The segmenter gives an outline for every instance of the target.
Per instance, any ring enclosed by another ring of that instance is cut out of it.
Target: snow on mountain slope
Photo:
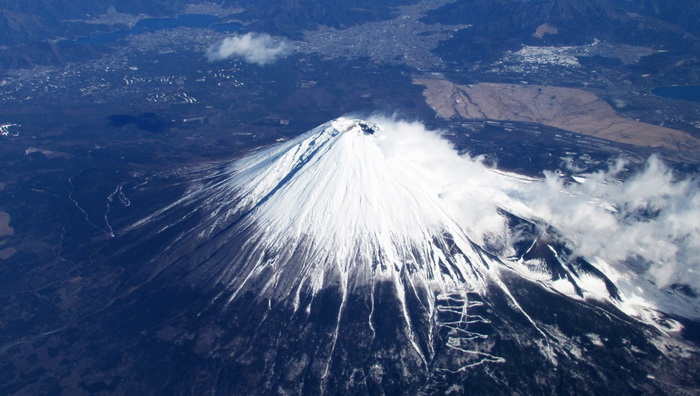
[[[188,217],[199,214],[206,218],[193,228],[202,241],[218,236],[220,246],[231,245],[216,257],[217,269],[211,274],[212,282],[226,285],[228,301],[248,291],[261,297],[293,302],[296,310],[304,293],[315,295],[326,287],[338,287],[346,297],[349,292],[384,281],[393,283],[402,302],[408,292],[417,295],[430,312],[435,309],[438,296],[471,293],[484,294],[490,285],[497,285],[507,295],[511,295],[501,280],[502,271],[512,271],[557,293],[580,299],[592,298],[610,303],[628,314],[653,323],[658,309],[692,318],[700,316],[698,305],[688,296],[659,289],[672,279],[665,267],[651,265],[647,272],[630,270],[623,262],[631,254],[667,262],[676,257],[650,248],[647,235],[657,235],[655,245],[675,244],[680,255],[691,253],[697,244],[692,221],[678,224],[666,241],[657,239],[679,214],[663,215],[676,196],[689,195],[691,200],[700,197],[691,185],[654,179],[663,196],[648,196],[648,202],[657,203],[658,218],[633,219],[643,205],[645,185],[624,185],[635,194],[612,190],[621,184],[601,174],[578,177],[581,182],[568,185],[550,174],[543,181],[485,167],[479,160],[459,155],[448,142],[419,124],[378,118],[367,121],[339,117],[292,140],[257,151],[234,162],[202,171],[187,194],[179,201],[138,224],[145,224],[179,205],[192,207]],[[664,273],[666,283],[658,285],[648,282],[657,273]],[[686,210],[685,215],[691,219],[696,213]]]
[[[252,381],[229,389],[270,393],[278,386],[292,393],[365,393],[371,388],[443,394],[451,384],[467,384],[488,393],[496,386],[524,386],[525,393],[538,393],[554,382],[573,393],[608,386],[620,367],[635,367],[634,375],[616,385],[623,393],[640,385],[663,390],[648,375],[676,375],[665,370],[698,351],[681,340],[699,316],[691,256],[697,245],[697,184],[691,180],[676,180],[654,159],[640,175],[620,181],[621,163],[608,172],[580,175],[568,181],[552,173],[536,179],[488,167],[479,159],[459,154],[444,138],[418,124],[374,117],[367,121],[340,117],[286,142],[260,149],[238,159],[174,172],[140,189],[144,202],[171,194],[159,192],[176,180],[188,187],[171,205],[153,202],[153,214],[115,232],[122,252],[142,252],[124,285],[134,284],[156,295],[160,289],[193,291],[206,302],[187,315],[226,328],[208,356],[222,359]],[[601,353],[590,352],[602,344]]]

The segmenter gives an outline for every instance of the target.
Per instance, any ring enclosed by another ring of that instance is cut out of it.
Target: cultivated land
[[[547,86],[482,83],[474,85],[458,85],[442,79],[417,79],[413,83],[426,86],[424,95],[428,104],[433,108],[440,117],[447,119],[457,118],[528,122],[541,124],[620,143],[657,148],[663,148],[696,155],[700,147],[700,140],[685,132],[644,123],[622,117],[606,102],[592,93],[577,89]]]
[[[13,228],[9,226],[10,220],[11,219],[9,215],[10,214],[8,214],[4,212],[0,212],[0,236],[9,236],[14,234],[14,232]]]

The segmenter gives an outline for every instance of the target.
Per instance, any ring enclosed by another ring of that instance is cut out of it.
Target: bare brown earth
[[[439,79],[414,79],[414,84],[425,85],[424,95],[428,104],[437,112],[438,116],[446,119],[457,118],[528,122],[537,123],[616,142],[641,146],[670,149],[697,155],[700,150],[700,140],[685,132],[644,123],[622,117],[606,102],[592,93],[578,89],[546,86],[485,83],[467,86],[454,84],[448,81]]]
[[[5,260],[9,258],[17,252],[16,248],[10,247],[8,248],[7,248],[0,250],[0,260]]]
[[[14,234],[14,230],[9,225],[11,218],[8,214],[4,212],[0,212],[0,237],[9,236]],[[13,255],[18,251],[12,247],[7,247],[9,248],[0,249],[0,260],[5,260]],[[0,247],[5,244],[6,241],[0,241]],[[0,185],[0,191],[4,186],[5,185]]]
[[[0,237],[5,236],[9,236],[14,234],[14,232],[13,228],[9,226],[10,220],[11,220],[10,215],[4,212],[0,212]]]

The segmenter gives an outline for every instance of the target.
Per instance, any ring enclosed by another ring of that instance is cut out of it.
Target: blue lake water
[[[187,14],[172,18],[152,18],[144,19],[138,22],[130,29],[104,33],[95,33],[87,37],[83,37],[76,39],[76,43],[87,44],[103,44],[115,42],[130,35],[134,35],[161,30],[170,29],[181,27],[198,28],[208,28],[218,32],[234,32],[240,30],[242,25],[238,23],[215,23],[219,20],[218,16],[198,14]]]
[[[700,102],[700,85],[698,86],[682,86],[660,87],[652,89],[652,93],[658,96],[670,98],[675,99],[694,101]]]

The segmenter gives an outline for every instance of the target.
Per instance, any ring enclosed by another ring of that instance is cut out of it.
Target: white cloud
[[[242,36],[238,36],[227,38],[207,49],[207,57],[210,62],[221,60],[231,57],[241,58],[247,62],[262,66],[268,64],[273,63],[279,58],[287,55],[292,52],[292,47],[284,41],[277,41],[268,34],[248,33]]]
[[[573,239],[577,246],[577,252],[586,257],[597,256],[612,262],[623,263],[632,258],[637,264],[626,268],[646,277],[661,288],[675,283],[688,284],[700,290],[700,192],[698,181],[694,179],[676,179],[671,171],[657,157],[650,157],[643,171],[623,181],[618,176],[625,163],[619,162],[608,171],[586,175],[586,182],[566,185],[558,176],[547,174],[543,186],[530,192],[528,203],[543,219],[561,230]]]
[[[553,226],[574,244],[575,253],[598,265],[629,298],[640,297],[665,311],[698,316],[700,307],[684,308],[667,299],[661,289],[674,284],[689,284],[696,292],[700,291],[700,184],[696,178],[678,178],[658,157],[651,157],[641,171],[630,177],[622,178],[622,172],[628,164],[617,160],[608,171],[579,175],[586,180],[582,183],[571,183],[554,173],[546,173],[543,178],[534,179],[501,173],[487,167],[481,159],[458,155],[455,149],[435,134],[427,133],[423,125],[374,116],[371,121],[383,126],[385,131],[384,150],[388,153],[394,151],[403,156],[410,156],[431,170],[432,175],[441,175],[444,188],[441,194],[442,199],[471,239],[480,244],[488,243],[506,253],[517,236],[514,230],[507,229],[505,220],[498,212],[499,207],[518,216]]]
[[[452,145],[438,134],[426,130],[424,125],[416,122],[413,123],[380,116],[372,116],[369,121],[382,126],[383,132],[380,136],[380,146],[385,155],[406,157],[430,172],[429,178],[440,177],[439,181],[443,187],[440,193],[440,198],[476,243],[482,244],[506,237],[505,221],[498,212],[498,204],[508,199],[501,189],[511,183],[508,179],[492,172],[483,163],[481,158],[472,158],[459,155]]]

